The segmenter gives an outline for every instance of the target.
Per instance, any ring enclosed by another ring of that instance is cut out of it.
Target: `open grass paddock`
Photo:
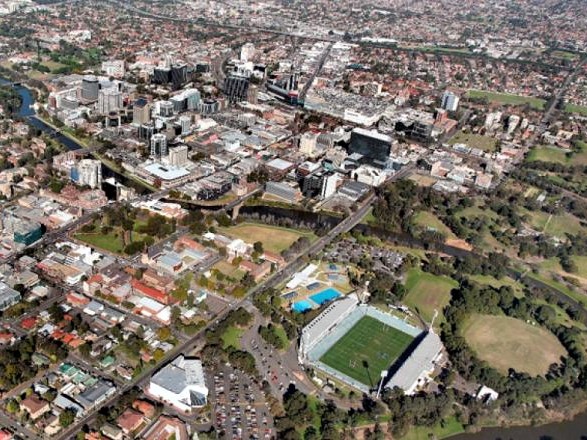
[[[521,320],[505,316],[485,315],[476,314],[471,316],[464,325],[462,333],[471,348],[481,360],[485,361],[494,368],[505,374],[512,368],[518,372],[524,372],[533,376],[544,375],[548,370],[551,364],[560,362],[560,357],[566,355],[566,351],[556,337],[547,330],[537,325],[533,325]]]

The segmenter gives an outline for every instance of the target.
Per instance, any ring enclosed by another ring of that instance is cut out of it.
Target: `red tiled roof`
[[[153,288],[149,287],[134,278],[131,282],[132,288],[138,291],[145,296],[149,297],[157,301],[162,303],[167,304],[170,298],[165,293]]]
[[[138,428],[143,421],[143,415],[131,409],[127,409],[119,416],[117,420],[117,424],[127,433],[131,432]]]
[[[37,323],[37,318],[35,317],[29,317],[24,319],[23,319],[20,324],[20,326],[24,329],[29,330],[33,328],[34,328]]]

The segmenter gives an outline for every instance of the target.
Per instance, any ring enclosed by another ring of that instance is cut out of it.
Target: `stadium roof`
[[[303,342],[306,347],[310,347],[314,341],[318,339],[342,316],[346,315],[349,309],[356,307],[358,303],[358,297],[354,294],[350,294],[342,298],[333,302],[319,315],[313,320],[303,329],[302,336]]]
[[[403,389],[408,394],[412,391],[416,383],[422,374],[424,372],[431,369],[433,365],[433,361],[442,348],[442,343],[438,335],[431,331],[428,332],[420,343],[392,377],[386,386],[386,388],[392,389],[396,387]]]

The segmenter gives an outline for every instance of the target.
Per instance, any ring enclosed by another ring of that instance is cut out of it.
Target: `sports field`
[[[506,375],[510,367],[519,372],[525,372],[533,376],[542,375],[547,372],[551,364],[560,362],[560,357],[566,355],[566,350],[552,333],[542,327],[529,324],[522,320],[504,316],[486,315],[474,315],[469,317],[463,327],[462,334],[469,345],[479,358]]]
[[[411,308],[416,310],[427,322],[431,322],[435,309],[440,314],[436,324],[439,324],[443,318],[442,312],[444,308],[450,300],[450,293],[453,288],[457,287],[458,283],[450,278],[443,276],[438,276],[424,272],[419,269],[410,269],[408,273],[405,286],[407,291],[407,294],[404,300],[405,304]]]
[[[414,338],[370,316],[364,316],[321,357],[320,361],[340,372],[370,387],[376,386],[380,378],[381,370],[387,370],[393,363],[406,349]]]

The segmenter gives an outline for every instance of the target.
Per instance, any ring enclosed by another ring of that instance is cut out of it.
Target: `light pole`
[[[380,381],[377,393],[376,398],[379,399],[381,391],[384,381],[387,376],[387,370],[382,370],[380,376]]]

